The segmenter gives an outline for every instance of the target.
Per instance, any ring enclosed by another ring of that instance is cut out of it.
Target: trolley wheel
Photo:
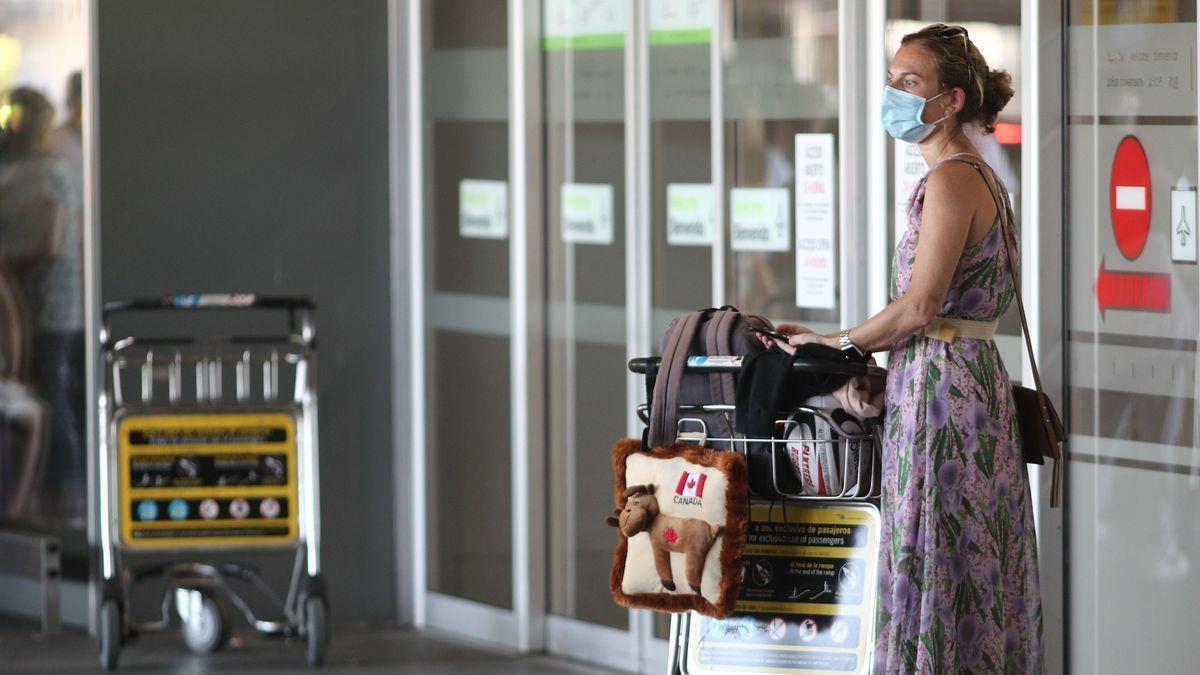
[[[122,621],[120,607],[116,599],[107,599],[102,602],[99,614],[98,629],[99,655],[102,668],[107,671],[115,670],[117,666],[122,637]]]
[[[176,608],[180,616],[183,629],[183,636],[187,646],[193,653],[202,655],[214,653],[226,644],[229,637],[229,624],[225,621],[218,603],[211,593],[190,589],[177,589]],[[187,603],[186,607],[181,603]]]
[[[307,645],[307,659],[309,666],[318,667],[323,664],[329,639],[328,614],[328,607],[324,597],[319,595],[310,595],[305,599],[304,608],[305,636]]]

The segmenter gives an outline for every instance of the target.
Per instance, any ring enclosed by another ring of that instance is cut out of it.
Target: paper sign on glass
[[[459,196],[459,221],[460,235],[464,238],[503,239],[508,236],[507,207],[507,185],[505,181],[464,179],[460,181]]]
[[[653,45],[678,44],[707,44],[711,39],[711,29],[713,14],[713,0],[651,0],[649,4],[649,42]]]
[[[735,251],[766,251],[785,252],[790,249],[790,231],[791,227],[788,188],[733,188],[730,193],[731,249]]]
[[[713,217],[713,187],[709,184],[675,183],[667,185],[667,241],[669,245],[688,246],[711,246],[714,242]]]
[[[609,49],[623,47],[627,20],[627,3],[623,0],[546,0],[543,4],[543,46],[546,51],[567,50]]]
[[[795,219],[796,241],[796,303],[798,307],[831,309],[836,306],[835,287],[836,266],[834,240],[835,209],[834,204],[835,187],[833,133],[802,133],[795,136]]]
[[[562,238],[564,242],[594,244],[612,244],[614,231],[613,222],[613,186],[606,184],[563,183],[561,194],[561,222]]]
[[[912,192],[925,174],[926,165],[917,145],[897,140],[894,145],[894,215],[895,241],[899,241],[908,226],[906,209],[908,199]]]

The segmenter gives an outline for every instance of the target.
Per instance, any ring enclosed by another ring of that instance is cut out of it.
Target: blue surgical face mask
[[[936,99],[950,90],[944,91],[928,99],[885,85],[881,111],[881,117],[884,128],[894,138],[911,143],[918,143],[928,136],[935,128],[938,123],[948,118],[948,114],[933,122],[922,122],[922,115],[926,103]]]

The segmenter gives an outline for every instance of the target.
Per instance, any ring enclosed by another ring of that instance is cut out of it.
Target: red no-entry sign
[[[1114,235],[1120,252],[1128,259],[1133,260],[1142,252],[1149,232],[1151,212],[1151,187],[1149,166],[1143,146],[1134,135],[1126,135],[1120,143],[1113,158],[1110,181],[1110,211]]]

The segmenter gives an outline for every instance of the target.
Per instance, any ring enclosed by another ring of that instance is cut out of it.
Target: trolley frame
[[[196,652],[191,635],[208,637],[202,652],[217,649],[228,633],[217,604],[206,599],[221,595],[263,636],[300,637],[307,641],[309,665],[321,665],[328,640],[328,608],[321,571],[318,425],[317,420],[317,346],[313,304],[307,298],[258,296],[251,294],[177,295],[106,303],[99,340],[102,353],[101,392],[98,397],[98,466],[100,575],[101,582],[97,636],[104,668],[114,670],[121,645],[140,633],[168,629],[173,605],[183,622],[189,645]],[[284,413],[294,422],[297,529],[295,538],[283,544],[221,546],[219,552],[296,550],[286,598],[279,598],[254,567],[233,562],[211,563],[197,560],[207,549],[185,546],[156,548],[152,555],[177,559],[138,567],[125,564],[125,555],[138,555],[119,536],[122,489],[119,478],[119,431],[122,420],[132,416],[161,414],[204,415],[226,413]],[[143,338],[134,335],[114,336],[112,318],[123,313],[245,312],[266,310],[287,313],[287,332],[248,336],[202,335]],[[158,619],[139,623],[132,621],[129,600],[133,587],[144,579],[163,576],[168,584]],[[228,582],[232,578],[245,582],[281,612],[282,620],[261,620]],[[242,349],[236,362],[236,404],[226,403],[222,391],[224,357],[211,358],[207,352]],[[271,357],[262,359],[262,403],[250,403],[251,348],[272,348]],[[167,404],[155,403],[156,354],[167,353]],[[182,405],[183,366],[195,365],[196,405]],[[295,386],[290,398],[279,398],[280,359],[295,369]],[[140,396],[127,397],[120,379],[126,368],[140,367]],[[142,347],[140,362],[127,355]],[[205,354],[183,356],[193,348]]]
[[[865,476],[868,488],[864,493],[859,488],[849,492],[849,453],[844,445],[841,452],[843,489],[836,495],[814,495],[791,493],[781,489],[777,470],[778,462],[772,460],[772,484],[776,492],[786,501],[869,505],[878,510],[880,494],[878,486],[881,475],[881,425],[873,424],[862,434],[846,433],[824,410],[800,404],[787,413],[804,412],[817,416],[838,431],[839,439],[803,439],[803,443],[817,445],[821,444],[854,442],[868,444],[871,449],[870,473],[863,476],[864,456],[860,448],[856,487],[861,487]],[[731,450],[747,454],[749,443],[766,444],[773,454],[787,448],[788,425],[796,423],[786,417],[775,421],[776,429],[782,428],[784,438],[735,436],[731,437],[709,437],[704,420],[697,418],[680,417],[677,427],[677,441],[706,445],[711,442],[725,444]],[[671,614],[668,641],[667,675],[687,675],[689,658],[689,635],[698,616],[692,612]],[[854,376],[886,377],[886,369],[867,363],[841,363],[798,357],[791,364],[794,374],[815,373]],[[685,373],[738,373],[741,367],[741,357],[711,356],[706,358],[690,357]],[[627,365],[629,372],[649,377],[651,384],[658,370],[660,359],[656,357],[630,359]],[[734,413],[736,406],[709,404],[679,405],[680,413]],[[637,406],[638,418],[648,425],[650,406],[648,402]],[[687,425],[698,425],[698,430],[689,430]],[[652,392],[652,384],[647,389]]]

